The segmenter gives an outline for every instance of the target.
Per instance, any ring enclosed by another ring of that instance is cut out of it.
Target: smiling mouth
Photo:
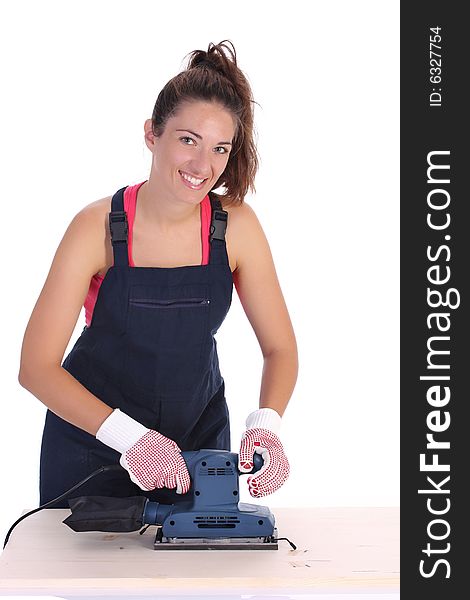
[[[203,179],[194,177],[180,170],[178,171],[184,182],[190,185],[190,187],[196,188],[200,188],[207,180],[207,178]]]

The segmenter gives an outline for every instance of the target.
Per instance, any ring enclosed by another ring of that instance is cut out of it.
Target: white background
[[[280,491],[258,503],[276,506],[387,506],[399,504],[399,362],[398,358],[399,164],[398,1],[274,2],[183,1],[168,3],[152,1],[16,1],[0,3],[2,73],[0,158],[2,170],[2,294],[0,441],[1,463],[0,538],[21,512],[38,506],[39,451],[46,407],[17,382],[23,333],[48,272],[54,253],[71,219],[82,207],[127,185],[148,179],[151,155],[143,143],[143,126],[163,85],[184,67],[183,58],[191,51],[228,38],[235,44],[239,66],[249,78],[257,103],[255,116],[261,162],[255,195],[247,197],[267,235],[298,342],[300,365],[299,380],[283,420],[281,436],[292,467],[291,477]],[[262,365],[260,348],[234,290],[233,306],[217,337],[221,365],[232,422],[232,450],[236,452],[246,416],[257,407]],[[69,345],[69,350],[85,324],[83,311]],[[242,480],[242,500],[251,501]]]

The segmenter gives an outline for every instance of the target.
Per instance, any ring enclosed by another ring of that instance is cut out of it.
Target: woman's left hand
[[[253,456],[255,452],[262,455],[264,463],[260,470],[247,479],[250,496],[257,498],[271,494],[279,489],[287,479],[291,470],[281,442],[277,434],[279,431],[281,418],[277,412],[268,408],[263,408],[251,414],[247,420],[247,429],[242,437],[239,455],[239,470],[243,473],[249,473],[253,468]]]

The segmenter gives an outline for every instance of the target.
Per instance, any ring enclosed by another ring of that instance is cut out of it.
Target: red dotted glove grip
[[[249,492],[251,496],[257,498],[271,494],[279,489],[288,478],[290,471],[290,465],[284,452],[282,444],[278,436],[269,430],[262,428],[249,429],[243,434],[239,453],[239,470],[242,472],[248,472],[252,470],[253,466],[253,455],[256,452],[262,455],[264,462],[263,467],[247,480]]]
[[[172,440],[151,429],[121,456],[120,464],[128,470],[131,480],[138,485],[141,489],[149,491],[158,488],[166,487],[170,489],[176,488],[177,493],[186,493],[190,486],[190,476],[178,445]]]

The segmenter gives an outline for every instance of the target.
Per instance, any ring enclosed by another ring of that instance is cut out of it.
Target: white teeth
[[[206,179],[197,179],[184,173],[184,172],[179,171],[182,177],[194,185],[200,185]]]

